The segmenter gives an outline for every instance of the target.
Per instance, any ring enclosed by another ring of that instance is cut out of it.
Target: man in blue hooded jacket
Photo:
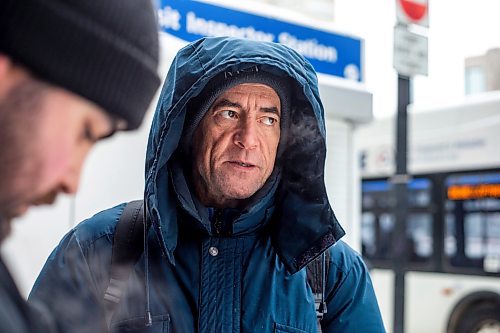
[[[359,255],[339,240],[344,234],[329,204],[324,184],[325,140],[324,111],[319,97],[317,79],[312,66],[300,55],[283,45],[230,38],[206,38],[188,45],[177,53],[166,80],[151,129],[146,162],[145,208],[149,227],[142,254],[126,281],[121,299],[110,320],[110,332],[317,332],[318,328],[314,296],[306,277],[306,266],[325,251],[329,252],[326,279],[322,292],[327,307],[321,322],[322,332],[377,333],[385,332],[368,272]],[[44,301],[59,317],[57,322],[63,332],[95,332],[107,329],[103,299],[110,280],[110,266],[116,226],[126,204],[122,204],[98,214],[70,231],[50,256],[30,295],[31,302]]]

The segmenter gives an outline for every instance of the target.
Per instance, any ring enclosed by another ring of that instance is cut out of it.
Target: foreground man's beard
[[[54,204],[55,200],[56,200],[58,193],[57,191],[51,191],[45,195],[35,200],[32,204],[36,206],[41,205],[50,205]]]
[[[11,220],[0,216],[0,243],[10,234],[11,228]]]
[[[11,227],[12,219],[19,216],[23,215],[24,211],[17,211],[13,212],[11,211],[9,216],[9,211],[7,211],[7,216],[0,214],[0,243],[9,235],[11,231]],[[57,198],[58,192],[56,191],[52,191],[37,199],[30,204],[30,206],[49,205],[53,204]]]

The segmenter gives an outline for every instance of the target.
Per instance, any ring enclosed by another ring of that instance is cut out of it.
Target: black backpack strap
[[[327,275],[329,271],[330,259],[330,254],[329,250],[326,250],[318,257],[309,263],[306,267],[307,281],[312,290],[315,300],[315,306],[318,322],[318,332],[321,332],[320,322],[327,311],[325,300],[325,291],[326,287]]]
[[[143,200],[138,200],[127,203],[121,216],[116,226],[112,250],[112,254],[109,284],[104,294],[104,308],[107,326],[109,328],[112,317],[119,303],[129,276],[144,250],[144,207]]]

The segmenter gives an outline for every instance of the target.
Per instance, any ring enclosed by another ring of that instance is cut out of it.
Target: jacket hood
[[[181,138],[186,124],[193,121],[187,112],[188,101],[199,95],[210,81],[221,73],[235,74],[253,68],[290,81],[291,95],[287,129],[282,131],[279,147],[280,155],[276,162],[279,167],[279,182],[275,189],[273,215],[271,223],[272,242],[281,260],[290,273],[296,272],[337,241],[344,233],[332,210],[327,197],[324,181],[324,168],[326,153],[324,111],[319,95],[317,77],[310,63],[295,51],[280,44],[231,38],[212,37],[198,40],[181,49],[175,57],[167,75],[152,124],[147,150],[145,200],[150,220],[167,257],[174,263],[174,253],[177,243],[177,197],[170,180],[172,160],[177,149],[182,146]]]

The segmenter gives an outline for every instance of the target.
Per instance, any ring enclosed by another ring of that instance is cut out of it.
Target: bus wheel
[[[500,333],[500,306],[489,303],[481,303],[465,311],[458,325],[456,333]]]

